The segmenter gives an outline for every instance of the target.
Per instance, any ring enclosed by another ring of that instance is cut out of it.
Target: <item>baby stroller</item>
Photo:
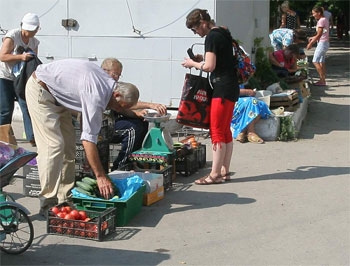
[[[20,204],[15,202],[11,196],[2,190],[5,186],[9,185],[14,178],[18,169],[22,167],[38,155],[36,154],[38,153],[25,151],[25,153],[17,155],[0,168],[0,250],[9,254],[18,254],[22,253],[28,249],[32,243],[34,236],[33,224],[28,216],[30,212],[25,207]]]

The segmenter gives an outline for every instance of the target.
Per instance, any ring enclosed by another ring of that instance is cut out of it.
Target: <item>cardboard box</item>
[[[13,130],[10,124],[6,124],[4,125],[0,125],[0,141],[1,141],[15,145],[17,145],[17,142],[15,137],[14,134]]]
[[[129,177],[136,175],[143,179],[146,186],[146,193],[151,193],[157,190],[158,188],[163,186],[164,179],[162,174],[154,173],[135,172],[131,172],[121,171],[115,170],[117,171],[110,172],[108,175],[112,178],[117,178],[121,179]]]
[[[292,90],[292,91],[283,92],[281,93],[272,95],[270,99],[270,108],[271,110],[281,107],[279,106],[283,106],[285,111],[293,112],[297,110],[298,109],[300,105],[300,101],[298,92],[296,90]]]
[[[310,92],[308,86],[307,81],[306,81],[303,80],[296,83],[289,84],[290,89],[293,89],[297,91],[300,91],[302,98],[306,98],[306,97],[310,96]]]
[[[39,180],[39,177],[38,168],[35,164],[35,166],[31,165],[26,165],[24,166],[23,167],[23,176],[27,179],[34,179]]]
[[[150,193],[144,194],[143,199],[143,205],[148,206],[164,198],[164,187],[162,186],[160,187],[154,191]]]
[[[39,194],[41,190],[40,182],[39,179],[23,179],[23,194],[26,196],[34,197],[38,197]]]
[[[163,183],[164,189],[165,191],[169,190],[172,186],[172,182],[175,178],[176,174],[174,170],[175,170],[175,166],[174,168],[173,165],[169,165],[165,167],[162,165],[158,165],[160,169],[150,169],[148,164],[146,163],[141,167],[141,163],[140,163],[133,162],[129,163],[123,167],[123,170],[128,171],[127,173],[131,173],[132,174],[136,172],[139,173],[146,173],[161,174],[163,177]]]

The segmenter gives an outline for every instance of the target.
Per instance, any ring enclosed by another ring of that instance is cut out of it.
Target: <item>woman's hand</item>
[[[248,96],[255,97],[256,93],[256,91],[251,89],[248,89]]]
[[[186,59],[182,62],[182,66],[186,68],[191,68],[193,67],[195,62],[191,59],[189,58],[184,58]]]
[[[242,96],[246,96],[255,97],[256,93],[256,91],[251,89],[241,89],[240,91],[240,95]]]
[[[23,61],[27,61],[33,58],[33,54],[31,53],[23,53],[21,56],[21,60]]]

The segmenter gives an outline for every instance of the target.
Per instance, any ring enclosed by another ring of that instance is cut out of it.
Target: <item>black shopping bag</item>
[[[210,121],[210,107],[212,96],[213,91],[208,79],[208,77],[202,77],[202,70],[199,75],[199,76],[188,73],[186,74],[180,103],[179,107],[176,121],[181,124],[188,126],[199,128],[209,129]]]

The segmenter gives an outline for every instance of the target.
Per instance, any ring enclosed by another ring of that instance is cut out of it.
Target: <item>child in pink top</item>
[[[307,46],[307,50],[312,48],[313,44],[317,42],[317,46],[312,61],[319,75],[320,79],[318,82],[314,83],[314,85],[319,86],[326,86],[326,74],[325,55],[329,48],[329,21],[324,17],[323,12],[323,7],[314,7],[312,10],[312,15],[317,21],[317,30],[316,35],[310,38]]]

